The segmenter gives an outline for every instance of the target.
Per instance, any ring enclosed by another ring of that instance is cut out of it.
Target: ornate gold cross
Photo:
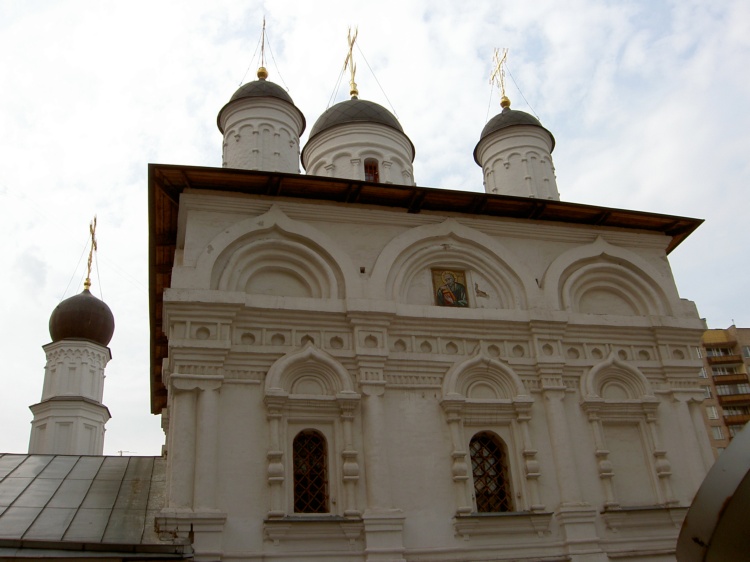
[[[84,282],[84,289],[87,290],[90,288],[91,284],[90,276],[91,274],[93,254],[97,249],[97,243],[95,235],[97,220],[96,216],[95,216],[89,226],[90,235],[91,239],[91,245],[89,254],[88,258],[87,271],[87,276]]]
[[[505,82],[505,67],[507,63],[508,48],[504,48],[501,53],[499,49],[495,47],[493,57],[493,69],[491,73],[489,81],[490,85],[497,84],[500,90],[501,96],[501,107],[510,107],[510,100],[506,97]]]
[[[347,40],[348,40],[349,49],[345,61],[344,70],[348,66],[350,70],[350,96],[354,98],[358,97],[358,89],[355,81],[356,65],[353,60],[353,47],[358,34],[358,28],[356,28],[353,36],[352,37],[351,27],[349,27]]]

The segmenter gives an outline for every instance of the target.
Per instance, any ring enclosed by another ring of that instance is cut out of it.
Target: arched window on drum
[[[372,182],[379,182],[379,170],[378,161],[373,158],[368,158],[364,160],[365,181]]]

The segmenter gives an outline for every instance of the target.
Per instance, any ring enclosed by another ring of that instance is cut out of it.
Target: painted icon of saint
[[[468,300],[465,285],[457,281],[456,276],[452,271],[443,271],[441,277],[444,283],[438,287],[436,293],[437,304],[441,306],[464,307],[468,307]]]

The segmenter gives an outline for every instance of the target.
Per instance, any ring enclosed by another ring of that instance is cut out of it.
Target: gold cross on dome
[[[356,28],[353,37],[349,26],[347,39],[349,47],[348,53],[345,61],[344,70],[348,66],[350,70],[350,96],[354,98],[358,97],[358,89],[355,81],[356,65],[353,60],[353,47],[358,35],[358,28]]]
[[[491,73],[489,81],[490,85],[497,84],[501,94],[501,106],[505,107],[510,105],[510,100],[506,97],[505,82],[505,67],[507,64],[507,59],[508,49],[504,48],[502,52],[496,47],[493,54],[493,69]]]
[[[89,226],[90,235],[91,239],[91,245],[89,254],[88,258],[87,271],[87,276],[84,282],[84,289],[87,290],[90,288],[91,284],[90,280],[92,264],[93,254],[97,249],[97,243],[95,235],[97,220],[96,216],[95,216]]]

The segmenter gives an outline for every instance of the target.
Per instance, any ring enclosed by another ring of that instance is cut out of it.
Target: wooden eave
[[[164,290],[170,286],[177,236],[178,209],[180,194],[187,189],[232,192],[253,195],[383,207],[410,213],[425,211],[466,214],[481,217],[497,217],[534,220],[547,222],[622,228],[663,234],[670,237],[667,254],[675,248],[704,221],[698,219],[548,200],[412,186],[372,183],[345,179],[261,171],[175,165],[149,164],[149,268],[151,371],[151,409],[157,415],[166,404],[167,392],[162,380],[161,365],[167,354],[168,340],[162,329],[162,297]]]

